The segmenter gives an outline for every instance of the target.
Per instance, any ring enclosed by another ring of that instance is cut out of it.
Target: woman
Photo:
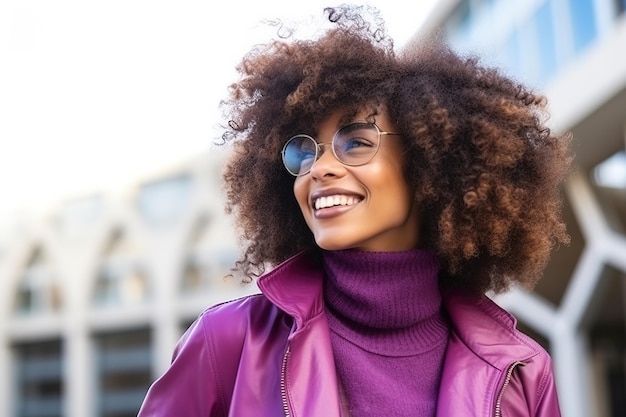
[[[226,108],[231,119],[226,140],[234,142],[234,155],[225,172],[229,212],[235,214],[247,246],[237,268],[249,278],[262,275],[257,282],[263,293],[211,307],[200,316],[178,343],[170,369],[151,387],[139,416],[509,416],[553,417],[560,415],[549,356],[539,345],[515,329],[515,319],[487,298],[485,292],[503,292],[513,283],[531,288],[541,274],[552,247],[569,239],[560,216],[560,188],[570,161],[567,136],[554,134],[545,126],[545,99],[494,70],[481,67],[475,59],[463,59],[437,42],[396,55],[381,26],[369,24],[356,7],[326,9],[333,27],[315,40],[283,40],[253,49],[240,64],[241,80],[232,86]]]

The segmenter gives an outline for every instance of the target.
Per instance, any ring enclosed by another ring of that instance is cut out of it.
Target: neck
[[[440,313],[441,301],[437,277],[439,264],[433,250],[420,250],[397,252],[364,252],[347,250],[324,252],[324,262],[327,278],[325,284],[325,299],[331,327],[354,340],[373,345],[372,349],[421,349],[431,344],[433,340],[441,336],[442,322]]]
[[[337,372],[345,390],[345,396],[352,415],[367,416],[391,415],[400,417],[411,416],[434,416],[444,355],[448,338],[448,328],[440,310],[441,298],[438,287],[438,263],[434,253],[428,249],[402,252],[380,253],[350,251],[324,252],[324,263],[327,277],[325,281],[325,302]],[[372,380],[385,382],[372,384]]]

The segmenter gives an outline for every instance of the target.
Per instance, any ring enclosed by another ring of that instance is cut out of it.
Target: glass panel
[[[616,153],[598,165],[594,170],[594,178],[596,183],[600,186],[606,187],[626,189],[626,151],[621,151]]]
[[[132,303],[141,302],[146,298],[148,290],[147,280],[141,270],[131,262],[124,260],[107,260],[101,267],[96,280],[94,295],[94,301],[98,304],[111,304]]]
[[[595,167],[591,174],[594,186],[594,190],[607,221],[611,228],[620,233],[626,233],[626,151],[618,151]]]
[[[450,21],[457,27],[461,30],[468,30],[470,23],[470,5],[468,0],[462,0],[450,17]]]
[[[476,6],[479,7],[492,7],[494,4],[496,0],[476,0]]]
[[[192,181],[190,177],[185,175],[175,177],[150,183],[141,187],[138,198],[138,205],[140,213],[145,220],[155,226],[160,226],[168,224],[178,218],[187,206],[191,197],[192,185]]]
[[[585,48],[597,35],[597,29],[595,20],[595,16],[593,4],[593,0],[569,0],[572,21],[571,24],[575,51],[579,52]]]
[[[209,287],[209,280],[205,268],[202,264],[196,257],[189,257],[185,264],[181,286],[182,292],[186,294],[193,294],[206,289]]]
[[[552,11],[551,2],[547,1],[539,8],[535,17],[537,30],[537,40],[539,48],[539,78],[542,84],[555,74],[557,67],[557,62],[555,38],[553,15]]]
[[[61,294],[60,289],[49,268],[42,249],[37,247],[32,253],[29,261],[23,271],[16,292],[15,306],[14,308],[16,312],[24,314],[38,314],[47,312],[60,310],[61,306]]]
[[[42,342],[16,345],[14,349],[16,361],[15,369],[16,375],[16,416],[21,417],[62,417],[63,390],[61,344],[58,340]]]
[[[148,279],[137,259],[138,255],[135,246],[118,230],[113,236],[106,250],[96,278],[93,296],[94,303],[101,305],[117,305],[127,303],[138,303],[143,301],[147,298],[149,290]]]
[[[97,412],[97,417],[135,417],[152,381],[151,363],[152,355],[150,344],[150,333],[146,330],[136,330],[99,335],[95,337],[97,372],[96,384]]]
[[[464,46],[468,39],[471,27],[470,5],[468,0],[462,0],[452,13],[446,23],[446,32],[449,42],[457,49],[463,49]]]
[[[237,245],[232,229],[220,222],[211,222],[207,216],[202,216],[196,220],[188,243],[189,247],[182,269],[180,288],[182,293],[186,295],[196,294],[213,289],[217,292],[233,284],[233,280],[225,279],[230,273],[238,257]]]
[[[503,44],[503,48],[501,52],[503,65],[507,69],[507,73],[518,80],[522,80],[523,76],[522,59],[521,60],[522,53],[519,30],[516,29],[512,31],[507,39]]]

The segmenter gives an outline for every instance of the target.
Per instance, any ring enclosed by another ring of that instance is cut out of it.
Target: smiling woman
[[[230,86],[230,96],[222,105],[229,120],[223,140],[235,148],[224,174],[228,211],[235,215],[245,249],[234,270],[248,281],[257,278],[261,294],[209,307],[186,332],[176,348],[171,367],[151,386],[139,416],[301,416],[360,417],[459,416],[556,417],[560,415],[549,356],[539,345],[516,329],[515,319],[484,294],[505,291],[512,283],[533,287],[556,243],[569,241],[560,216],[560,187],[570,167],[569,135],[555,133],[545,126],[545,98],[474,59],[461,57],[435,40],[397,54],[376,10],[345,6],[325,9],[331,28],[309,39],[281,39],[253,48],[239,65],[240,79]]]

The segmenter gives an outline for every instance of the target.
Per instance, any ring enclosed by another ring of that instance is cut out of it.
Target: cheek
[[[411,208],[413,200],[413,194],[410,187],[405,178],[404,174],[401,170],[394,166],[385,170],[381,170],[377,178],[378,191],[384,196],[382,203],[389,207],[395,211],[409,211]]]
[[[301,177],[297,177],[294,183],[293,189],[294,197],[297,201],[301,211],[305,216],[307,211],[308,205],[308,194],[306,185],[305,180]]]

